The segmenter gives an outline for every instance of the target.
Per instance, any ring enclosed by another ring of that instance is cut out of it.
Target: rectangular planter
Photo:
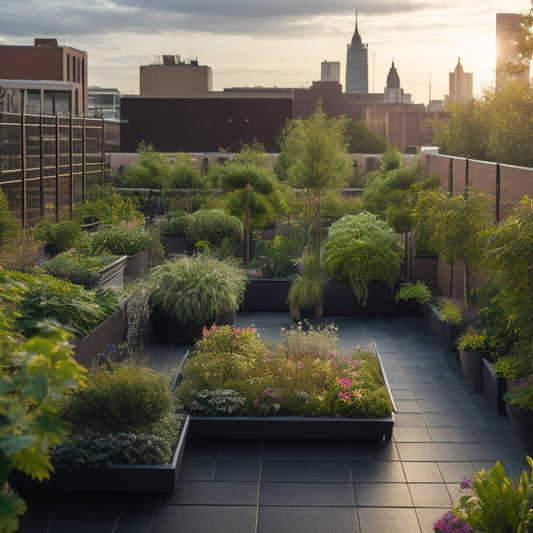
[[[392,436],[396,408],[379,353],[378,354],[382,375],[394,409],[389,417],[369,418],[324,417],[281,416],[191,416],[191,424],[189,432],[190,438],[213,439],[283,439],[328,440],[371,440],[375,441],[390,440]]]
[[[347,418],[276,416],[264,417],[223,417],[191,416],[190,437],[206,439],[280,439],[355,440],[390,440],[392,436],[394,418],[392,413],[391,417],[381,418]]]
[[[99,353],[107,353],[107,345],[118,345],[123,341],[125,332],[127,317],[127,300],[117,311],[93,330],[93,331],[83,338],[74,340],[74,356],[77,362],[88,368],[92,365],[95,359]]]
[[[19,471],[12,471],[9,478],[10,485],[19,490],[72,491],[125,492],[174,492],[176,488],[185,448],[186,441],[189,431],[189,416],[184,422],[181,434],[171,464],[165,465],[113,465],[109,467],[91,467],[57,466],[50,479],[40,482],[32,479]]]
[[[431,308],[431,318],[430,327],[431,331],[444,349],[452,351],[455,350],[455,346],[460,330],[459,326],[448,324],[441,319],[438,310],[435,308]]]
[[[254,279],[249,281],[246,287],[242,309],[246,311],[288,311],[289,307],[287,300],[288,292],[292,282],[292,279]]]
[[[324,291],[324,299],[323,310],[324,316],[394,316],[396,312],[395,300],[393,296],[392,291],[388,285],[384,283],[376,282],[370,284],[368,300],[366,307],[362,306],[357,299],[349,282],[329,280],[326,284]]]
[[[98,271],[98,277],[94,285],[90,288],[94,290],[98,288],[104,289],[105,288],[123,288],[124,269],[126,268],[127,256],[122,256],[117,259],[102,269]]]
[[[143,250],[137,254],[129,256],[127,256],[127,260],[123,275],[124,275],[124,278],[131,280],[146,276],[149,272],[150,258],[150,250]]]
[[[492,363],[485,359],[482,360],[483,367],[483,372],[484,394],[486,401],[495,413],[500,414],[505,414],[505,403],[502,396],[507,392],[507,380],[504,378],[497,375],[494,370]]]
[[[195,248],[183,237],[163,237],[163,245],[166,256],[178,254],[191,254]]]

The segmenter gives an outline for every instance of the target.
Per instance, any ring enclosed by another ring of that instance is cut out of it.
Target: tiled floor
[[[177,493],[166,495],[84,494],[27,495],[29,510],[22,524],[21,532],[124,533],[210,532],[235,533],[313,533],[328,532],[380,533],[431,532],[433,523],[460,498],[459,481],[482,468],[489,468],[500,459],[507,471],[516,475],[527,466],[507,417],[492,413],[482,395],[470,393],[453,354],[442,349],[425,327],[422,318],[399,318],[347,318],[329,319],[338,326],[341,349],[376,340],[398,410],[392,442],[260,441],[246,440],[188,441]],[[265,339],[278,340],[280,327],[291,324],[289,313],[249,313],[238,313],[237,320],[241,327],[255,325]],[[152,346],[151,357],[159,366],[172,367],[178,364],[185,350],[181,347]]]

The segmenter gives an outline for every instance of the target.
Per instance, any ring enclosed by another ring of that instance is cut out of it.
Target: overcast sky
[[[465,72],[474,72],[474,93],[494,82],[496,13],[523,13],[531,8],[530,0],[358,0],[2,0],[0,12],[0,44],[33,44],[33,37],[56,37],[60,44],[87,51],[89,55],[89,84],[117,88],[124,94],[139,94],[139,66],[153,63],[163,54],[179,54],[184,60],[193,59],[212,68],[214,90],[238,86],[255,86],[302,87],[320,79],[320,63],[324,60],[341,62],[341,82],[344,87],[346,47],[354,32],[356,9],[358,13],[358,26],[363,42],[368,44],[369,92],[383,92],[388,72],[393,58],[404,92],[413,94],[414,103],[427,103],[431,92],[432,99],[441,99],[448,91],[448,73],[454,70],[459,56]]]

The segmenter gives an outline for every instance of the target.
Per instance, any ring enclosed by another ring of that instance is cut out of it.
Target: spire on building
[[[367,45],[363,43],[358,30],[358,17],[356,10],[355,30],[351,41],[347,47],[346,76],[345,92],[351,92],[368,93],[368,52]]]
[[[392,89],[399,89],[400,87],[400,83],[399,76],[395,67],[394,62],[394,58],[392,61],[392,65],[389,71],[387,78],[387,88]]]

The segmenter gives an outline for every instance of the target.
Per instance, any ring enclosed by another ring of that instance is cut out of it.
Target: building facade
[[[163,64],[143,66],[140,67],[140,96],[144,98],[170,98],[193,97],[206,94],[212,91],[212,70],[210,66],[199,65],[196,59],[185,63],[179,56],[163,55]]]
[[[89,87],[88,92],[88,117],[103,118],[109,120],[120,120],[120,92],[115,88],[111,88]]]
[[[463,66],[461,65],[460,58],[458,58],[458,62],[453,73],[449,73],[449,100],[452,101],[463,104],[472,99],[473,95],[473,73],[464,72]]]
[[[388,103],[411,104],[411,95],[404,92],[403,88],[401,88],[399,76],[393,60],[387,78],[386,86],[384,90],[384,103]]]
[[[43,39],[35,38],[33,46],[26,46],[0,45],[0,80],[17,80],[22,87],[25,80],[32,81],[42,81],[65,82],[73,85],[69,107],[73,116],[83,116],[87,114],[87,52],[64,46],[59,46],[56,39]],[[58,102],[55,106],[62,113],[66,104]],[[37,100],[37,94],[33,93],[30,97]],[[35,87],[28,87],[29,90],[35,90]],[[63,98],[64,94],[58,97]]]
[[[529,83],[530,75],[529,69],[522,73],[514,76],[510,76],[505,72],[505,68],[508,61],[516,58],[518,54],[516,40],[516,36],[520,29],[521,19],[521,15],[513,13],[496,13],[496,47],[497,51],[496,64],[496,89],[501,88],[508,79],[512,78],[525,83]]]
[[[357,14],[356,15],[355,30],[351,41],[347,46],[346,73],[346,79],[345,92],[350,92],[368,93],[368,45],[363,43],[360,35],[358,31]]]
[[[321,76],[320,81],[327,82],[335,82],[340,83],[340,62],[334,61],[323,61],[321,64]]]

